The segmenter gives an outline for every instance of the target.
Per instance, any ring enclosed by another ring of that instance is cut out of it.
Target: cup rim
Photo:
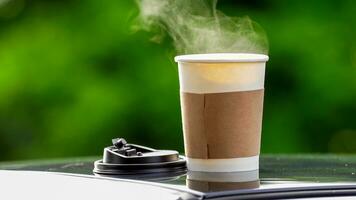
[[[264,54],[246,53],[208,53],[204,54],[193,54],[179,55],[174,58],[175,62],[191,62],[195,63],[199,62],[204,63],[219,63],[240,62],[265,62],[269,60],[268,56]]]

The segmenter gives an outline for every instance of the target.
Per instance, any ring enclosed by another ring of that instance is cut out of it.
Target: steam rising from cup
[[[137,0],[140,8],[140,18],[143,28],[147,30],[157,29],[161,34],[168,33],[173,40],[178,53],[184,55],[175,57],[178,67],[180,86],[181,107],[185,152],[188,170],[200,172],[235,172],[254,171],[259,169],[259,160],[263,105],[265,65],[268,58],[268,42],[263,30],[260,26],[247,17],[239,18],[232,18],[225,15],[220,11],[216,9],[217,0]],[[252,182],[254,188],[257,182]]]
[[[234,53],[253,53],[268,54],[268,40],[262,28],[248,17],[235,18],[227,16],[216,8],[217,0],[208,1],[206,0],[137,0],[140,11],[139,20],[140,18],[140,27],[146,30],[157,30],[160,34],[153,39],[160,39],[166,31],[173,40],[178,53],[181,54],[223,53],[227,52]]]

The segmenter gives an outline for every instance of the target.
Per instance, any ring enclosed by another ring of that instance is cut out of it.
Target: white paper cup
[[[176,56],[174,61],[178,62],[181,97],[181,102],[185,151],[187,158],[188,169],[194,171],[217,172],[228,172],[249,171],[258,169],[262,119],[265,67],[268,56],[260,54],[220,53],[218,54],[197,54]]]

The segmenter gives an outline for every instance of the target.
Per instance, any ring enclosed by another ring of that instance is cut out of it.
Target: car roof
[[[188,187],[189,180],[186,173],[180,174],[167,174],[163,176],[137,175],[133,176],[107,177],[102,177],[96,176],[92,173],[94,161],[101,158],[95,157],[65,159],[32,161],[4,163],[0,164],[0,169],[13,170],[21,171],[17,173],[38,173],[30,175],[32,179],[38,182],[36,176],[43,177],[42,173],[50,177],[49,182],[56,182],[58,176],[64,176],[63,180],[68,178],[67,185],[72,181],[73,177],[83,179],[83,187],[89,189],[85,184],[89,182],[86,180],[90,177],[90,181],[101,183],[105,180],[113,184],[116,192],[129,194],[136,190],[140,191],[142,187],[157,188],[162,191],[162,196],[167,191],[167,195],[174,194],[178,197],[185,196],[189,196],[189,198],[196,198],[215,199],[231,197],[252,197],[257,198],[272,195],[281,195],[278,197],[295,197],[302,195],[301,197],[328,197],[332,195],[336,196],[355,195],[356,186],[354,173],[356,168],[356,159],[351,156],[323,155],[263,155],[260,160],[259,181],[261,187],[253,189],[236,189],[230,187],[230,189],[214,191],[214,185],[210,183],[204,186],[204,190],[194,189]],[[15,177],[14,172],[2,171],[1,174],[8,177],[7,174]],[[105,183],[97,188],[105,188]],[[24,176],[20,175],[15,175],[19,179]],[[4,182],[4,179],[0,177],[0,182]],[[132,187],[132,189],[124,189],[128,186]],[[126,185],[121,188],[120,184]],[[91,194],[89,190],[87,195]],[[33,183],[29,185],[37,185]],[[15,182],[22,182],[18,180]],[[95,196],[93,193],[91,197]]]

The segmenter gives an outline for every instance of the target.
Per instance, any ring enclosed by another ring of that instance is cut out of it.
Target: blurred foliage
[[[125,137],[129,142],[143,144],[158,148],[168,148],[183,151],[183,141],[181,129],[177,67],[173,60],[174,50],[168,38],[160,44],[150,42],[151,34],[140,31],[136,32],[132,31],[132,24],[138,12],[134,1],[128,0],[117,1],[113,0],[100,1],[94,0],[0,0],[0,142],[1,160],[28,159],[71,156],[98,155],[102,153],[102,148],[110,144],[110,139],[116,137]],[[355,153],[356,125],[356,23],[356,2],[349,0],[307,1],[247,0],[241,1],[225,0],[218,3],[218,7],[232,17],[248,15],[265,29],[269,38],[270,49],[267,73],[262,149],[262,153],[332,152]]]

